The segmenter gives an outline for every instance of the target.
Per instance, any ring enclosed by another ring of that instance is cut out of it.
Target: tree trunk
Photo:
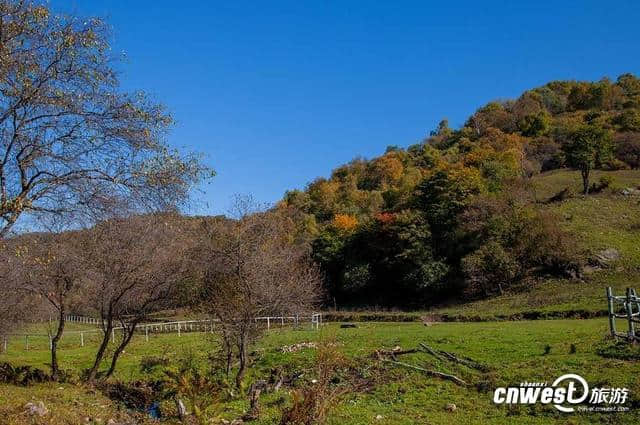
[[[56,333],[51,341],[51,365],[52,379],[56,382],[59,378],[59,367],[57,357],[57,349],[58,343],[61,338],[64,331],[65,325],[65,310],[62,306],[59,310],[59,321]]]
[[[588,167],[583,167],[581,171],[583,183],[583,193],[588,196],[589,190],[589,180],[590,168]]]
[[[231,372],[233,360],[233,352],[231,344],[225,344],[226,356],[226,366],[225,364],[226,372],[226,376],[228,379]]]
[[[239,391],[241,388],[243,379],[246,372],[247,362],[247,357],[246,336],[241,334],[238,346],[239,367],[235,379],[236,383],[236,387]]]
[[[104,328],[105,333],[102,341],[95,358],[94,362],[91,368],[87,371],[86,380],[87,382],[91,382],[95,381],[96,375],[101,362],[104,356],[106,350],[108,346],[109,340],[113,327],[113,323],[111,317],[107,321],[107,325],[105,329]]]
[[[105,379],[111,376],[115,370],[116,364],[120,354],[122,353],[131,340],[137,326],[137,322],[131,325],[130,331],[128,329],[126,335],[116,349],[112,357],[110,367],[105,376]]]
[[[259,399],[261,393],[266,387],[266,381],[260,380],[251,385],[249,394],[250,402],[250,406],[248,412],[241,418],[245,421],[253,421],[258,419],[260,414],[260,410]]]

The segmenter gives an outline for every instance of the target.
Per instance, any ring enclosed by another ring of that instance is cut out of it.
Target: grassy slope
[[[306,370],[305,380],[313,379],[312,363],[315,350],[307,349],[293,353],[282,353],[279,348],[296,342],[317,340],[322,334],[334,336],[362,380],[368,384],[368,391],[349,392],[331,417],[330,424],[412,424],[417,423],[440,424],[545,424],[550,423],[573,424],[602,423],[634,424],[640,422],[640,411],[602,415],[588,414],[562,415],[551,407],[541,405],[510,408],[493,406],[490,392],[477,391],[475,384],[487,382],[491,390],[497,385],[516,384],[522,380],[551,381],[561,374],[573,372],[581,374],[592,384],[632,387],[634,404],[640,403],[636,376],[640,371],[640,363],[606,359],[595,354],[596,346],[602,342],[607,328],[606,319],[583,320],[528,321],[500,323],[447,323],[426,327],[419,324],[377,323],[362,324],[358,329],[339,329],[334,325],[327,326],[322,332],[281,330],[271,331],[254,352],[254,375],[267,376],[270,369],[277,366],[297,371]],[[80,386],[43,384],[28,388],[0,385],[0,423],[23,424],[35,423],[66,424],[84,423],[84,417],[98,418],[104,423],[120,414],[115,404],[102,396]],[[423,353],[402,356],[403,361],[454,373],[474,385],[467,389],[448,382],[426,377],[420,373],[380,363],[371,356],[374,350],[399,345],[405,348],[416,347],[420,340],[442,349],[464,354],[491,366],[492,372],[485,375],[467,368],[439,361]],[[194,353],[204,365],[206,354],[214,345],[209,334],[184,334],[180,339],[175,335],[154,336],[148,344],[142,336],[137,337],[124,355],[116,378],[127,381],[152,378],[140,371],[140,360],[146,355],[165,355],[174,360],[190,352]],[[45,346],[25,352],[21,345],[13,344],[8,353],[0,356],[0,360],[45,367],[48,353]],[[75,370],[89,364],[93,347],[63,349],[62,367]],[[257,424],[277,424],[279,403],[289,403],[285,393],[285,400],[280,400],[281,394],[267,394],[263,396],[263,418]],[[24,403],[32,400],[43,401],[52,413],[40,422],[30,422],[22,412]],[[230,419],[240,416],[247,407],[243,399],[224,404],[224,416]],[[445,410],[446,403],[455,403],[459,409],[453,413]],[[571,343],[576,344],[576,353],[568,354]],[[545,345],[551,346],[549,355],[544,355]]]
[[[628,285],[640,289],[640,198],[636,196],[624,196],[620,194],[620,188],[640,186],[640,171],[627,171],[604,172],[594,172],[593,181],[597,181],[603,174],[614,178],[613,189],[586,197],[579,195],[561,202],[544,206],[557,214],[562,218],[561,225],[574,236],[581,249],[593,253],[609,248],[615,248],[621,253],[621,259],[609,269],[586,276],[583,282],[557,279],[547,280],[525,290],[482,301],[436,309],[436,312],[454,315],[489,317],[499,315],[510,315],[526,312],[539,312],[546,313],[576,311],[596,312],[606,310],[604,295],[606,286],[612,286],[616,292],[623,292]],[[533,182],[538,199],[545,200],[568,186],[578,194],[581,183],[579,173],[570,171],[556,171],[536,177]]]

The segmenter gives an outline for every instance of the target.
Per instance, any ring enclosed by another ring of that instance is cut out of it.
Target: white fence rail
[[[182,333],[201,332],[205,332],[214,333],[216,320],[191,320],[151,323],[143,323],[136,326],[136,333],[143,333],[148,343],[151,334],[171,333],[175,332],[180,337]],[[307,315],[283,316],[271,316],[257,317],[254,319],[255,323],[265,323],[268,331],[275,326],[283,327],[290,323],[297,329],[302,322],[307,322],[310,318],[311,329],[319,329],[323,322],[321,313],[315,313],[309,316]],[[16,338],[24,337],[24,346],[27,351],[30,347],[30,337],[48,338],[49,347],[51,349],[53,334],[21,333],[23,334],[12,334],[4,336],[4,340],[2,346],[5,353],[8,347],[9,336]],[[65,330],[63,336],[77,335],[81,348],[85,346],[85,336],[105,332],[100,327],[93,330],[89,329],[85,330],[69,331]],[[65,318],[66,321],[74,323],[90,324],[100,326],[101,323],[100,319],[83,316],[70,315]],[[125,327],[119,326],[111,329],[111,340],[115,343],[117,331],[122,331]]]

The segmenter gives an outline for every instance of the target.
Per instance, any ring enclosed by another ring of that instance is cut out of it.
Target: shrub
[[[347,388],[335,383],[339,369],[345,365],[345,359],[338,349],[336,342],[330,339],[324,341],[319,345],[316,356],[314,380],[303,388],[292,392],[292,405],[283,412],[280,425],[321,425],[326,423],[329,414],[337,405]]]
[[[111,399],[123,403],[128,409],[143,410],[148,409],[158,397],[157,388],[145,382],[134,382],[130,383],[118,382],[113,383],[106,383],[102,384],[101,389],[105,395]]]
[[[626,170],[630,168],[630,166],[622,160],[621,160],[617,158],[612,158],[603,165],[603,168],[607,170],[614,171],[622,170]]]
[[[591,194],[592,193],[597,193],[602,191],[613,186],[615,183],[615,179],[611,176],[605,176],[607,175],[600,177],[598,183],[593,183],[590,189]]]
[[[640,168],[640,133],[624,133],[616,136],[616,155],[617,159],[629,165],[629,167],[636,169]]]
[[[519,193],[517,187],[498,197],[479,197],[464,215],[465,223],[463,229],[467,234],[466,240],[468,245],[475,248],[462,259],[462,270],[466,280],[465,290],[468,295],[477,296],[486,296],[498,293],[529,275],[541,273],[564,276],[578,276],[582,263],[581,256],[576,252],[570,235],[559,228],[557,217],[549,212],[544,212],[529,203],[526,192]]]
[[[503,288],[513,281],[520,273],[520,266],[510,253],[508,253],[497,241],[490,241],[484,245],[473,253],[465,257],[462,261],[462,268],[469,282],[467,290],[472,294],[479,294],[488,296],[497,292],[503,294]]]
[[[169,362],[167,358],[161,357],[152,356],[148,356],[142,358],[140,362],[140,368],[143,373],[151,373],[159,366],[167,366]]]
[[[50,376],[40,369],[34,368],[30,366],[15,366],[15,367],[8,363],[2,363],[0,366],[0,382],[16,385],[27,386],[36,383],[45,382],[51,380]]]

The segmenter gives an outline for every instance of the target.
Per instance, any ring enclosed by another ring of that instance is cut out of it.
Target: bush
[[[593,183],[590,189],[591,194],[592,193],[597,193],[602,191],[613,186],[615,183],[615,179],[611,176],[605,176],[607,175],[600,177],[598,183]]]
[[[16,385],[27,386],[36,383],[46,382],[51,380],[50,376],[40,369],[34,368],[30,366],[15,366],[15,367],[8,363],[2,363],[0,366],[0,382]]]
[[[487,296],[501,292],[509,286],[520,281],[531,274],[546,274],[576,277],[579,273],[582,266],[581,256],[576,252],[570,235],[559,228],[557,217],[550,213],[541,211],[529,203],[526,193],[521,193],[515,188],[498,197],[484,197],[477,199],[464,215],[468,246],[477,247],[464,257],[461,263],[466,282],[465,290],[468,295],[477,296]]]
[[[346,388],[337,383],[337,375],[340,368],[345,365],[345,359],[338,349],[335,341],[327,340],[320,343],[316,356],[314,380],[303,388],[292,392],[292,405],[284,411],[279,425],[321,425],[326,423],[329,414],[337,405],[342,397],[346,392]]]
[[[624,133],[616,137],[616,155],[617,159],[629,165],[629,167],[636,169],[640,168],[640,133]]]
[[[467,292],[473,295],[479,295],[488,296],[497,292],[503,294],[503,288],[513,281],[520,273],[520,266],[510,253],[509,253],[496,241],[490,241],[484,245],[473,253],[462,259],[462,267],[469,283],[467,288]]]
[[[161,357],[152,356],[148,356],[142,358],[140,362],[140,368],[143,373],[151,373],[159,366],[163,366],[163,367],[167,366],[169,362],[167,358]]]
[[[603,166],[604,169],[611,171],[626,170],[630,168],[628,164],[621,160],[616,158],[613,158],[605,163]]]

